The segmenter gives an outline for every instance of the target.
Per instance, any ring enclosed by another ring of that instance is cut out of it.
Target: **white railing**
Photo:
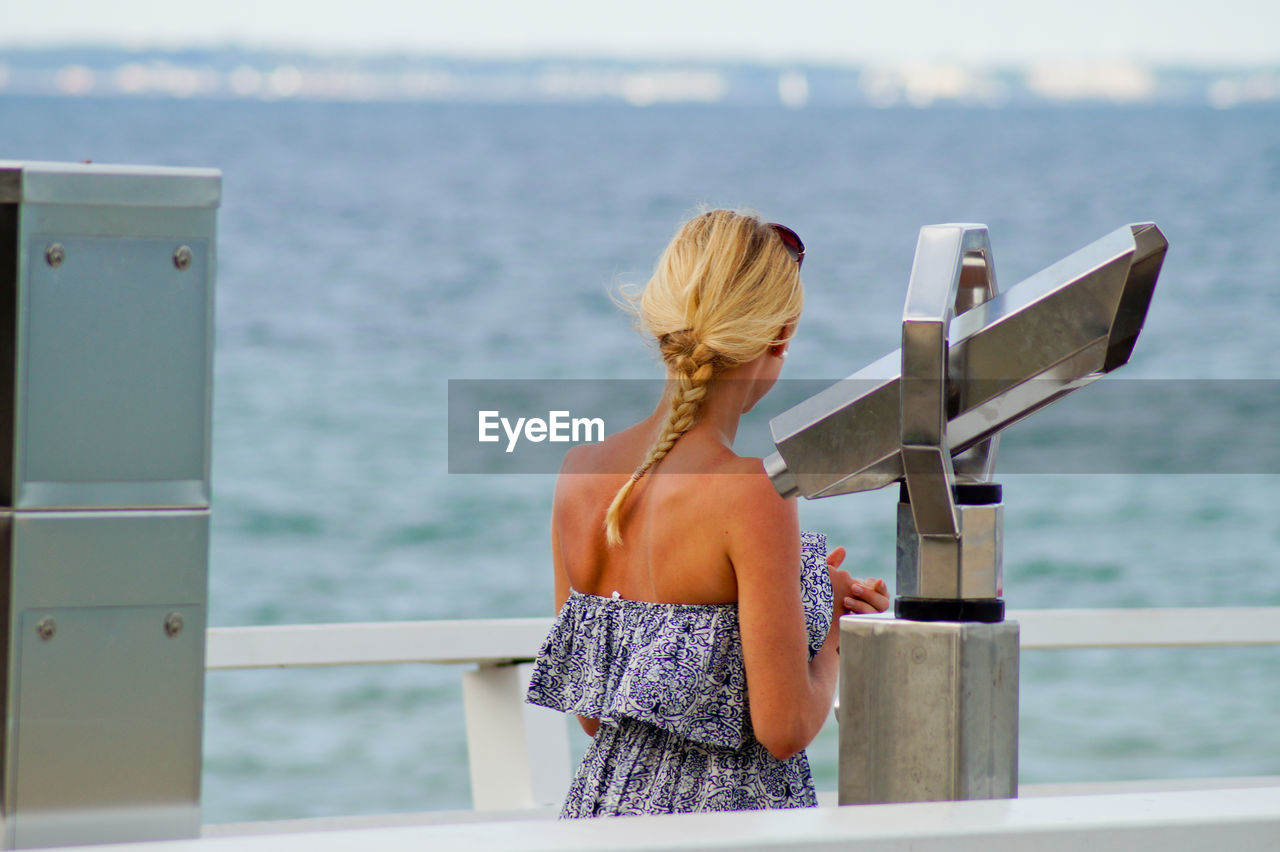
[[[217,628],[209,629],[205,668],[215,670],[371,664],[417,663],[449,664],[470,663],[491,664],[533,659],[553,620],[542,618],[319,624]]]
[[[628,817],[624,820],[559,820],[456,823],[394,826],[386,821],[327,833],[313,829],[157,843],[153,841],[108,847],[114,852],[341,852],[350,849],[376,849],[380,852],[417,852],[434,849],[509,852],[557,850],[568,852],[683,850],[831,850],[841,852],[986,852],[1027,849],[1042,852],[1131,852],[1136,849],[1184,852],[1225,849],[1234,852],[1275,852],[1280,836],[1280,787],[1248,788],[881,805],[829,808],[808,808]]]
[[[521,808],[554,803],[562,796],[569,779],[569,745],[565,718],[559,713],[523,704],[531,661],[552,623],[548,618],[332,624],[217,628],[209,629],[205,667],[210,670],[410,663],[475,665],[463,675],[463,696],[474,808],[481,810]],[[1012,610],[1007,617],[1019,622],[1023,650],[1102,648],[1208,647],[1280,644],[1280,607],[1076,610]]]

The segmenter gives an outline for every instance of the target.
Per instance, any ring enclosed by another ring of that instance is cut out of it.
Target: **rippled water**
[[[655,364],[608,298],[618,282],[641,282],[672,230],[699,203],[752,206],[804,235],[807,311],[786,368],[791,378],[839,378],[894,347],[917,228],[941,220],[989,224],[1001,283],[1008,285],[1126,222],[1156,220],[1172,244],[1145,332],[1124,375],[1172,383],[1155,423],[1190,419],[1233,439],[1233,418],[1178,395],[1187,379],[1280,379],[1280,358],[1271,327],[1280,316],[1280,110],[783,111],[779,109],[277,104],[0,98],[0,157],[213,166],[225,172],[219,248],[211,614],[213,625],[523,616],[547,613],[551,596],[546,530],[552,480],[544,475],[452,476],[446,472],[446,381],[461,378],[650,378]],[[205,821],[468,807],[458,668],[400,667],[209,674],[206,722]],[[1010,474],[1006,482],[1006,594],[1010,607],[1280,605],[1280,475],[1216,474],[1187,464],[1188,474]],[[1030,652],[1023,659],[1021,769],[1024,782],[1280,773],[1280,652],[1273,648],[1231,650]],[[879,492],[802,504],[802,521],[848,547],[855,574],[893,574],[893,493]],[[830,727],[810,751],[822,788],[834,787],[834,738]],[[743,441],[761,441],[772,409],[766,401],[743,426]],[[1019,429],[1083,428],[1050,409]]]

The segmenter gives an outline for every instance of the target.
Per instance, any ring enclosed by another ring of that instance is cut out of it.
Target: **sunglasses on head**
[[[798,267],[802,264],[805,253],[805,247],[802,241],[795,231],[786,226],[776,223],[768,223],[769,227],[773,228],[778,235],[792,259],[796,262]]]

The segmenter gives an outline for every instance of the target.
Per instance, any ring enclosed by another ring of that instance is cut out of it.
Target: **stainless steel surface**
[[[62,265],[28,264],[20,285],[18,316],[14,506],[57,507],[207,505],[210,450],[208,388],[212,362],[212,296],[209,240],[191,241],[193,257],[186,272],[174,268],[172,243],[168,238],[127,240],[69,235],[61,238],[68,251]],[[41,235],[28,238],[28,258],[42,252],[48,237]]]
[[[918,596],[933,598],[995,597],[994,565],[980,558],[992,555],[989,548],[969,548],[963,540],[961,513],[953,493],[956,480],[947,435],[949,410],[965,382],[968,363],[963,358],[951,364],[949,356],[950,324],[962,305],[978,307],[996,294],[987,229],[977,224],[931,225],[920,231],[903,314],[900,422],[901,453],[905,484],[910,495],[909,533],[917,538],[913,548],[899,548],[899,556],[913,556],[911,563],[898,562],[898,576],[912,575]],[[995,462],[990,440],[971,449],[970,473],[988,475]]]
[[[959,534],[959,519],[953,495],[954,477],[950,454],[945,448],[903,444],[901,451],[903,473],[912,497],[911,505],[918,535],[955,540]]]
[[[208,510],[157,510],[153,511],[0,511],[0,564],[9,594],[8,612],[68,606],[149,606],[166,600],[185,605],[205,598],[205,555],[208,548]]]
[[[0,256],[13,258],[1,271],[6,302],[0,311],[13,319],[0,324],[17,330],[0,338],[13,372],[0,377],[8,413],[0,430],[0,504],[22,508],[208,506],[213,335],[214,219],[220,179],[215,171],[0,161],[0,188],[11,202],[0,216]]]
[[[216,208],[220,203],[221,176],[217,170],[210,169],[0,160],[0,204],[99,205],[172,208]]]
[[[949,360],[964,365],[966,379],[950,378],[947,442],[952,457],[995,435],[1011,424],[1127,362],[1143,322],[1168,243],[1154,224],[1145,223],[1122,227],[951,320],[949,332]],[[899,349],[774,418],[770,424],[778,452],[765,463],[780,492],[814,498],[883,487],[904,477],[899,427],[903,353]]]
[[[1017,789],[1017,736],[1018,624],[1009,620],[996,624],[898,621],[847,616],[841,620],[841,659],[838,803],[853,804],[1015,797]]]
[[[199,827],[209,488],[215,219],[221,181],[216,171],[67,164],[0,162],[0,463],[0,514],[0,635],[4,641],[0,696],[8,723],[0,740],[4,846],[29,847],[197,836]]]
[[[202,717],[208,510],[20,512],[0,513],[4,549],[0,553],[0,580],[7,591],[6,627],[7,663],[3,705],[14,724],[4,743],[3,805],[8,847],[28,847],[134,838],[192,836],[198,831]],[[39,626],[56,622],[56,636],[45,642]],[[172,635],[164,628],[179,620],[184,628]],[[149,821],[155,812],[167,815],[159,826]]]
[[[954,597],[962,599],[974,599],[1003,597],[1003,522],[1004,506],[1000,504],[962,507],[961,568],[959,575],[960,587]]]
[[[955,301],[954,315],[959,315],[995,297],[1000,292],[996,281],[993,254],[988,240],[980,249],[965,251],[958,290]],[[999,444],[999,434],[997,434],[952,457],[956,482],[989,482],[993,472]],[[962,352],[948,353],[948,378],[953,395],[961,391],[964,379],[968,374],[968,368]],[[948,403],[958,406],[958,401]]]
[[[1000,294],[985,227],[974,225],[929,226],[921,230],[903,313],[902,348],[774,418],[771,425],[777,450],[764,464],[779,494],[818,497],[879,488],[904,479],[906,496],[898,507],[896,612],[918,619],[1003,617],[1002,506],[990,488],[957,502],[956,482],[988,480],[994,467],[996,438],[1005,427],[1127,362],[1146,315],[1168,243],[1151,223],[1122,227]],[[844,617],[842,629],[839,799],[841,804],[1010,797],[1017,791],[1018,626],[1012,622],[873,620]]]
[[[202,642],[195,632],[169,640],[156,627],[166,607],[77,607],[56,609],[60,628],[57,641],[21,647],[18,658],[14,782],[17,791],[13,801],[14,845],[23,847],[103,842],[92,823],[78,828],[57,818],[62,815],[79,821],[93,811],[143,809],[164,803],[198,818],[202,683]],[[199,606],[191,606],[183,613],[194,623],[202,623]],[[183,827],[188,837],[198,833],[198,820]],[[22,615],[22,624],[30,626],[30,614]]]
[[[920,545],[909,504],[900,502],[897,509],[896,574],[895,592],[896,596],[936,598],[979,599],[1001,597],[1003,590],[1003,563],[1002,556],[1004,508],[1002,504],[958,506],[961,533],[958,548],[950,548],[943,542],[930,541],[926,546],[938,547],[932,558],[922,559],[919,553]]]

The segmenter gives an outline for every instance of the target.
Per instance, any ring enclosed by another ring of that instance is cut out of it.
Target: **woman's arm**
[[[558,613],[569,597],[571,587],[560,549],[556,507],[560,503],[562,481],[557,483],[555,506],[553,506],[551,529],[551,544],[554,578],[554,599],[555,607],[554,612]],[[585,732],[590,736],[594,737],[599,727],[599,720],[594,718],[578,716],[578,721]]]
[[[722,527],[738,587],[738,606],[752,725],[757,738],[778,760],[792,756],[813,741],[831,708],[837,679],[838,618],[853,583],[846,573],[831,568],[835,594],[831,625],[821,650],[810,660],[800,584],[801,556],[798,516],[795,501],[780,498],[757,460],[755,464],[753,475],[725,477],[730,499],[721,502],[727,509]]]

